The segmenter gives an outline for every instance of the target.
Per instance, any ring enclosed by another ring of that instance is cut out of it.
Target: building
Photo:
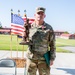
[[[75,34],[62,34],[61,33],[60,38],[69,39],[75,39]]]
[[[56,37],[60,37],[61,34],[65,33],[65,31],[61,31],[58,30],[54,31]]]
[[[10,34],[11,32],[11,28],[4,28],[0,29],[0,34]]]

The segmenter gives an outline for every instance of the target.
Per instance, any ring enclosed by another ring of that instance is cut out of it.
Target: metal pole
[[[11,35],[10,39],[11,37],[10,44],[11,56],[12,58],[12,33]],[[11,9],[11,24],[13,21],[13,9]]]

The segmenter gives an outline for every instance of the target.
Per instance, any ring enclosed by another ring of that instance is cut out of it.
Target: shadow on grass
[[[57,68],[55,69],[61,70],[66,72],[66,74],[75,75],[75,69],[63,68]]]

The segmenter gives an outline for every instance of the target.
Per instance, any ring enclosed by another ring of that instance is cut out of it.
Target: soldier
[[[45,15],[46,17],[45,12],[45,8],[41,7],[37,7],[39,8],[36,8],[36,11],[34,15],[35,19],[35,20],[32,24],[30,29],[29,38],[30,42],[34,43],[33,44],[28,46],[27,55],[27,66],[26,67],[27,71],[27,75],[36,75],[36,72],[38,68],[39,75],[50,75],[50,66],[53,65],[53,61],[55,60],[56,54],[55,41],[55,37],[53,29],[51,25],[48,24],[44,21]],[[46,59],[45,61],[44,55],[49,49],[50,51],[50,64],[49,67],[46,63]]]

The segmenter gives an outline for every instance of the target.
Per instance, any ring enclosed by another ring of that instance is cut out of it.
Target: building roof
[[[2,29],[0,29],[0,32],[10,32],[10,30]]]
[[[61,34],[61,36],[63,36],[68,37],[72,35],[73,34]]]

